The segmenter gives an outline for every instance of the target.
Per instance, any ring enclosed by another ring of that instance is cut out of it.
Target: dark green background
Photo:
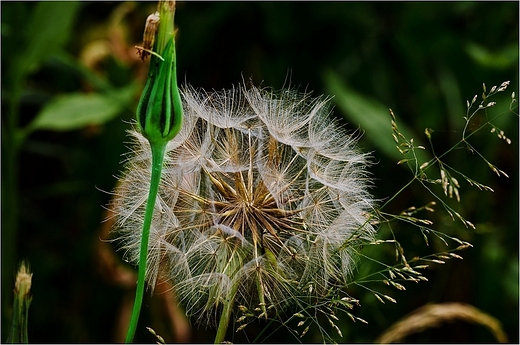
[[[34,273],[28,336],[31,342],[111,342],[122,291],[104,282],[95,269],[94,245],[109,196],[106,192],[113,189],[125,149],[125,137],[143,81],[139,64],[127,64],[109,55],[98,64],[96,73],[78,67],[80,53],[89,42],[108,39],[109,20],[120,2],[51,3],[45,8],[34,2],[2,2],[2,341],[6,341],[15,266],[26,257]],[[208,89],[228,88],[251,78],[255,84],[279,89],[290,84],[302,91],[334,96],[335,116],[346,120],[348,128],[367,131],[359,144],[364,151],[373,151],[374,195],[383,202],[413,177],[407,169],[396,165],[395,151],[382,145],[377,133],[362,124],[377,114],[365,113],[362,120],[345,110],[340,104],[363,99],[378,109],[393,108],[399,123],[410,128],[416,141],[426,144],[424,128],[434,128],[434,148],[439,155],[457,143],[461,137],[467,100],[482,93],[482,82],[489,88],[510,79],[508,90],[494,98],[497,113],[507,112],[512,90],[518,94],[518,2],[182,2],[177,5],[176,21],[179,80]],[[468,303],[499,319],[512,342],[518,342],[518,116],[509,112],[495,122],[513,142],[510,146],[487,129],[472,137],[471,143],[489,160],[510,176],[498,178],[478,156],[460,148],[444,158],[448,164],[496,190],[492,193],[480,191],[461,180],[461,203],[444,199],[478,228],[474,231],[465,229],[460,222],[452,222],[439,204],[432,216],[435,228],[473,243],[474,247],[462,253],[465,258],[425,271],[430,282],[408,283],[404,292],[377,286],[398,300],[398,304],[380,304],[373,296],[355,288],[350,293],[361,299],[362,307],[354,311],[370,324],[353,323],[345,316],[340,323],[344,336],[339,342],[371,342],[393,323],[424,304],[456,301]],[[76,92],[96,92],[105,97],[111,89],[122,87],[137,82],[137,92],[123,103],[118,111],[99,123],[70,130],[35,129],[15,146],[23,128],[56,96]],[[406,339],[411,342],[494,342],[485,328],[458,321]],[[155,9],[155,2],[137,3],[123,20],[128,48],[141,44],[145,18]],[[416,228],[396,225],[394,229],[410,257],[443,250],[437,245],[426,246]],[[423,205],[433,199],[420,185],[414,184],[389,205],[386,211],[396,213],[408,207]],[[194,332],[194,341],[211,343],[214,331]],[[266,342],[297,341],[282,329]],[[152,337],[141,326],[136,341],[153,342]],[[339,81],[350,93],[337,91],[330,76]],[[302,342],[318,342],[313,328]],[[146,304],[143,313],[143,327],[150,318]],[[392,262],[393,249],[388,247],[387,262]],[[369,264],[361,261],[359,271],[364,272]],[[431,187],[440,196],[440,187]],[[247,341],[239,336],[234,341]]]

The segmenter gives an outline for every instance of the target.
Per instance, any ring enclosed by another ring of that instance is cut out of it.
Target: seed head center
[[[275,199],[261,180],[254,183],[250,180],[251,176],[247,179],[244,179],[241,173],[237,172],[232,177],[227,174],[215,173],[207,173],[215,189],[221,197],[220,201],[212,200],[215,215],[220,223],[228,226],[239,232],[247,238],[251,239],[255,245],[261,244],[263,234],[270,234],[279,240],[279,235],[285,231],[296,230],[294,217],[297,212],[284,210],[279,207]]]

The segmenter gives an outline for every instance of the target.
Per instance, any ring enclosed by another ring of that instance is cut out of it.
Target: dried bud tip
[[[30,273],[28,265],[24,262],[22,262],[22,263],[16,277],[15,286],[15,294],[25,295],[29,293],[31,288],[32,280],[32,273]]]

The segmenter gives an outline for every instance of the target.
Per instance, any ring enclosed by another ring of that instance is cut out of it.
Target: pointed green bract
[[[176,63],[175,44],[173,32],[173,13],[171,13],[172,7],[160,2],[159,8],[161,9],[160,16],[161,20],[159,27],[158,37],[155,42],[154,51],[161,56],[152,55],[149,70],[149,75],[138,106],[136,115],[138,124],[143,135],[152,143],[167,142],[177,135],[180,130],[182,123],[182,105],[176,77]]]

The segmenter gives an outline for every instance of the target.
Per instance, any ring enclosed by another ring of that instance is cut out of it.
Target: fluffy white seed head
[[[289,91],[275,93],[253,87],[208,93],[187,87],[182,92],[185,117],[182,130],[168,145],[150,235],[147,276],[148,283],[153,287],[158,279],[169,280],[189,315],[196,315],[200,321],[207,322],[209,315],[217,313],[223,301],[236,291],[236,305],[266,313],[266,306],[277,309],[308,298],[322,297],[330,293],[331,289],[343,287],[349,282],[358,250],[363,243],[372,241],[375,231],[370,224],[373,200],[367,191],[370,183],[367,171],[367,156],[355,149],[356,137],[348,133],[330,117],[326,101]],[[128,261],[138,264],[141,230],[150,179],[151,156],[148,142],[137,132],[131,131],[133,146],[114,198],[112,209],[116,218],[116,237]]]

